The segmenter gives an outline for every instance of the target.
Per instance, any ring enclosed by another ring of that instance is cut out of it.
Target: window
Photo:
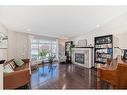
[[[48,61],[48,58],[50,54],[54,54],[56,57],[57,59],[57,53],[58,55],[57,51],[57,47],[58,47],[57,41],[52,41],[40,39],[33,39],[31,43],[31,60],[33,61],[37,60],[41,60],[41,56],[39,56],[39,52],[42,50],[44,50],[48,52],[46,55],[46,58],[45,56],[44,61]]]
[[[32,40],[31,47],[31,60],[37,60],[38,58],[38,40]]]

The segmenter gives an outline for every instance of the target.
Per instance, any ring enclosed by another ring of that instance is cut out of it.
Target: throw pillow
[[[13,72],[13,70],[11,66],[10,65],[9,63],[8,65],[4,66],[4,68],[3,72],[5,73],[9,73]]]
[[[11,65],[12,69],[15,69],[16,65],[13,61],[10,63],[9,64]]]
[[[14,61],[15,62],[17,66],[21,66],[25,63],[19,58],[15,58]]]

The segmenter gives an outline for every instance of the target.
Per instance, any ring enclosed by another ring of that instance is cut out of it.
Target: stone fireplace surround
[[[94,55],[93,51],[93,47],[80,47],[82,48],[78,47],[77,48],[73,48],[72,61],[72,63],[82,66],[88,68],[90,68],[94,66],[94,59],[93,55]],[[75,59],[75,54],[84,54],[84,63],[83,64],[81,63],[76,62]]]

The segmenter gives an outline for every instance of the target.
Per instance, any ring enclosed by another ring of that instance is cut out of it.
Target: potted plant
[[[49,54],[49,59],[48,57],[49,64],[49,68],[52,69],[52,65],[53,61],[56,56],[55,54]]]
[[[71,61],[72,62],[74,56],[73,52],[74,54],[74,49],[72,49],[76,46],[73,44],[71,44],[70,49]]]
[[[56,57],[55,54],[50,54],[48,59],[50,64],[52,64],[55,57]]]
[[[44,49],[43,48],[40,52],[39,50],[39,56],[41,56],[42,63],[44,63],[44,59],[48,53],[48,51]]]
[[[71,54],[73,52],[73,48],[76,46],[73,44],[72,44],[70,46],[70,50]]]

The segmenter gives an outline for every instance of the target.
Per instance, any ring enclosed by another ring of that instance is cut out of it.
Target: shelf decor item
[[[107,61],[107,59],[112,59],[113,57],[113,36],[111,35],[107,35],[105,36],[95,37],[95,60],[94,58],[95,62],[96,63],[105,64]]]
[[[8,36],[5,34],[1,32],[0,33],[0,49],[6,49],[7,47]]]
[[[78,43],[78,47],[87,47],[87,40],[85,39],[81,40],[79,40]]]

